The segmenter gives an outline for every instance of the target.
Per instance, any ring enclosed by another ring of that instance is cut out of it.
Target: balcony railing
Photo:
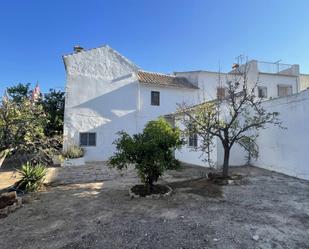
[[[257,64],[259,72],[264,73],[274,74],[287,75],[297,76],[299,73],[298,65],[294,65],[278,63],[266,62],[260,62],[260,60]]]

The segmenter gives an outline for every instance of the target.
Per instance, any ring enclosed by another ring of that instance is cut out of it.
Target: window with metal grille
[[[267,87],[261,86],[259,87],[258,88],[258,97],[261,98],[267,98]]]
[[[281,97],[286,96],[292,94],[292,85],[278,85],[278,96]]]
[[[226,89],[223,87],[217,87],[217,99],[221,100],[225,98],[226,94]]]
[[[96,146],[96,133],[90,132],[92,133],[88,133],[84,132],[86,133],[80,133],[80,145],[83,146]]]
[[[151,105],[155,106],[159,106],[160,104],[160,92],[156,91],[151,91]]]

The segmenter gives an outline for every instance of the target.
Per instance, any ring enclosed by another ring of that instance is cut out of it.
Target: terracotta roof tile
[[[162,74],[150,72],[140,71],[137,72],[137,77],[140,82],[144,84],[147,84],[157,86],[175,87],[180,88],[198,89],[198,87],[193,84],[183,77],[179,77],[171,75]]]

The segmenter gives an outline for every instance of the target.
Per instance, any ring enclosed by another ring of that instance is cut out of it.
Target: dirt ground
[[[147,198],[129,199],[128,187],[140,182],[132,168],[122,175],[102,165],[91,164],[83,167],[71,168],[60,168],[52,171],[50,178],[54,183],[42,192],[28,196],[23,207],[0,221],[0,249],[35,248],[66,249],[73,248],[203,248],[242,248],[246,249],[257,248],[304,248],[309,249],[309,182],[252,167],[236,167],[232,170],[245,176],[242,185],[219,186],[210,184],[202,178],[206,173],[204,168],[186,166],[180,171],[168,172],[161,182],[167,183],[175,190],[172,195],[164,199],[151,199]]]

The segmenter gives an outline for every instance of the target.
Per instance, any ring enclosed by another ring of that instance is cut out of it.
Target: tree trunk
[[[230,152],[230,148],[227,146],[225,146],[224,149],[224,157],[223,170],[222,175],[224,178],[228,177],[229,163]]]

